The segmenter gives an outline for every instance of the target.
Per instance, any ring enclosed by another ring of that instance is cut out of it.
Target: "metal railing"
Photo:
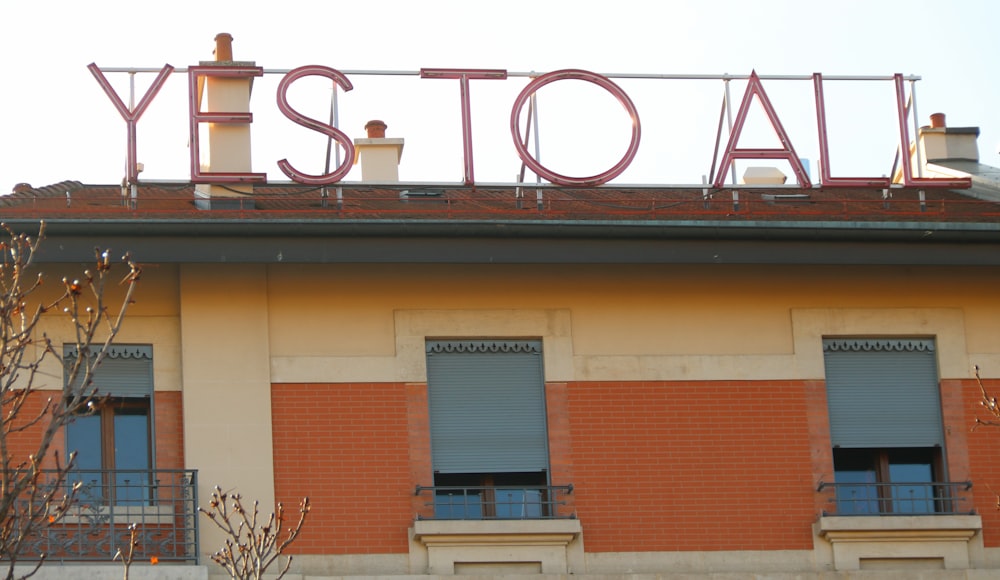
[[[573,492],[573,485],[557,486],[538,485],[534,486],[417,486],[415,492],[417,496],[428,495],[429,499],[423,504],[428,512],[433,512],[433,516],[420,514],[417,519],[458,520],[507,519],[571,519],[576,517],[566,498]]]
[[[138,546],[134,549],[135,562],[144,561],[198,563],[198,525],[197,470],[79,470],[71,471],[62,485],[68,491],[74,484],[79,484],[73,503],[66,514],[30,539],[23,559],[33,559],[45,554],[48,561],[93,561],[110,562],[120,547],[127,549],[130,535],[129,526],[136,525]],[[44,476],[53,482],[56,473],[46,471]]]
[[[831,511],[824,510],[823,515],[851,516],[856,515],[908,516],[917,515],[962,515],[975,513],[973,508],[961,508],[971,499],[962,493],[971,489],[972,485],[971,481],[959,482],[877,483],[841,483],[819,482],[818,492],[829,490],[834,492],[830,500],[835,506],[835,510]]]

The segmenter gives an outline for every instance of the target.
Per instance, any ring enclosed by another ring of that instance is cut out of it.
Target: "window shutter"
[[[97,396],[132,397],[149,397],[153,391],[152,345],[112,345],[108,350],[105,357],[93,373],[93,385],[96,389]],[[64,356],[68,369],[78,355],[75,347],[67,345],[64,349]],[[82,375],[77,377],[77,386],[85,379]]]
[[[844,448],[930,447],[944,445],[935,347],[933,339],[826,339],[823,343],[832,444]]]
[[[541,343],[537,341],[428,341],[427,346],[427,363],[433,470],[443,473],[477,473],[536,472],[548,469],[547,437]]]

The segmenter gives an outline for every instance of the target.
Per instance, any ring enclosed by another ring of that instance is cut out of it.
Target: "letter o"
[[[630,164],[634,158],[639,147],[641,127],[637,110],[628,95],[616,84],[608,78],[593,72],[577,69],[564,69],[542,74],[529,82],[515,100],[511,115],[511,132],[516,150],[520,158],[533,172],[555,184],[567,186],[592,186],[601,185],[620,175]],[[632,120],[632,135],[630,144],[624,156],[611,168],[599,174],[587,177],[574,177],[562,175],[550,170],[533,158],[522,143],[522,135],[519,124],[519,120],[523,107],[532,94],[544,86],[556,81],[570,79],[581,80],[595,84],[611,93],[625,109]]]

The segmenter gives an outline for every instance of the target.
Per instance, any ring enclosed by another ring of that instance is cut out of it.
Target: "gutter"
[[[90,262],[94,247],[129,250],[140,263],[246,263],[269,264],[387,263],[516,264],[724,264],[1000,266],[1000,223],[966,222],[889,222],[575,221],[288,220],[277,222],[273,219],[142,220],[119,219],[109,220],[47,220],[47,239],[38,258],[40,262]],[[12,228],[32,231],[38,227],[35,221],[19,220],[7,222]]]
[[[624,239],[759,239],[857,241],[901,241],[1000,242],[1000,222],[941,222],[797,221],[676,220],[486,220],[343,219],[288,220],[240,217],[205,220],[168,219],[159,220],[119,218],[109,219],[78,219],[68,218],[46,219],[47,237],[72,236],[104,236],[206,238],[235,235],[265,237],[423,237],[427,236],[501,238],[505,237]],[[16,231],[37,232],[38,220],[15,219],[4,222]]]

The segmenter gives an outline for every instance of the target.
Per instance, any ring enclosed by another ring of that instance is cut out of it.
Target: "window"
[[[895,448],[891,449],[834,449],[834,457],[836,482],[843,485],[837,487],[838,514],[876,514],[890,513],[900,515],[929,514],[944,510],[941,504],[941,491],[934,483],[944,478],[934,475],[939,467],[940,454],[937,449],[916,448]],[[891,485],[878,486],[881,481]]]
[[[443,519],[483,519],[536,518],[548,515],[548,457],[541,342],[527,340],[498,341],[427,341],[427,354],[430,421],[435,493],[435,517]]]
[[[548,500],[546,488],[546,473],[542,471],[521,473],[435,473],[435,517],[442,519],[524,519],[539,518],[548,514]]]
[[[950,491],[941,482],[945,480],[942,422],[934,342],[930,339],[825,339],[824,355],[835,474],[837,513],[841,515],[884,514],[911,515],[949,511],[948,498]]]
[[[112,347],[94,374],[93,384],[100,399],[93,412],[78,416],[66,429],[67,452],[77,452],[76,469],[70,482],[82,482],[81,497],[92,502],[105,503],[112,502],[119,505],[139,505],[150,502],[152,491],[151,469],[153,465],[152,424],[152,348],[148,346],[117,345]],[[75,349],[68,346],[65,350],[66,361],[70,361],[76,356]]]
[[[90,486],[90,495],[103,498],[107,495],[102,490],[107,487],[112,492],[111,499],[117,504],[140,504],[149,499],[150,439],[150,416],[149,399],[129,399],[113,398],[105,401],[91,414],[80,416],[67,427],[67,447],[78,452],[76,465],[83,483]]]

